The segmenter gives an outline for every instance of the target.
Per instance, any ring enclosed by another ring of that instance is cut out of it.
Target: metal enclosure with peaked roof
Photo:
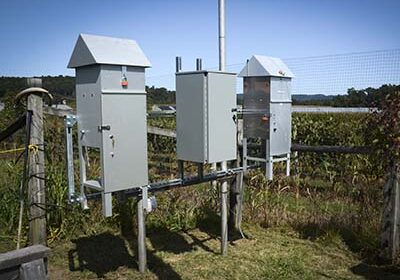
[[[289,175],[291,136],[291,80],[294,75],[281,59],[266,56],[254,55],[246,64],[239,75],[244,78],[243,120],[244,132],[243,146],[244,154],[244,165],[247,165],[247,160],[261,161],[266,163],[266,172],[267,178],[272,179],[273,175],[273,162],[280,161],[287,161],[287,175]],[[256,158],[247,156],[247,138],[260,138],[265,146],[263,158]]]
[[[246,65],[239,74],[239,77],[273,76],[280,77],[293,78],[294,76],[293,74],[283,61],[279,58],[270,57],[266,56],[258,55],[253,55]]]
[[[89,65],[98,64],[120,65],[146,67],[151,67],[151,64],[137,43],[133,40],[86,34],[80,34],[67,67],[70,68],[75,68]]]
[[[85,187],[103,191],[103,208],[105,216],[112,216],[112,192],[148,185],[147,151],[145,68],[150,67],[150,63],[136,42],[132,40],[84,34],[79,36],[71,57],[68,67],[76,69],[76,89],[78,140],[80,153],[81,183],[83,193]],[[99,150],[101,165],[100,178],[86,178],[86,148],[95,148]]]

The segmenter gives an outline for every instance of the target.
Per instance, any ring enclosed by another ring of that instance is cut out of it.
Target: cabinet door
[[[205,102],[206,88],[204,71],[199,73],[189,74],[178,74],[176,77],[176,96],[177,116],[176,120],[177,142],[177,157],[181,160],[204,163],[206,159],[206,125]]]
[[[236,107],[236,75],[234,75],[223,73],[211,73],[208,74],[208,98],[207,102],[208,106],[208,144],[207,148],[208,152],[208,163],[217,162],[236,159],[236,147],[237,143],[236,130],[236,124],[234,118],[235,114],[232,110]]]
[[[102,157],[104,180],[103,184],[106,192],[112,192],[126,189],[134,187],[139,187],[148,184],[147,144],[146,104],[146,96],[143,94],[126,94],[103,94],[102,110],[103,118],[102,126],[106,129],[102,129],[102,138],[103,144]]]
[[[272,103],[270,106],[271,110],[270,127],[270,152],[272,156],[282,155],[290,152],[291,140],[291,103]]]

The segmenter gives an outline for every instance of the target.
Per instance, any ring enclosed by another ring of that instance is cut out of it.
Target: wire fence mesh
[[[365,52],[318,56],[309,57],[289,58],[283,59],[295,75],[292,84],[292,94],[322,94],[329,95],[346,94],[349,88],[362,89],[370,87],[379,87],[385,84],[400,84],[400,49],[393,49],[389,50],[381,50]],[[160,75],[147,77],[147,84],[171,89],[175,89],[175,78],[174,73]],[[238,73],[244,66],[245,62],[226,65],[226,71]],[[242,93],[243,89],[242,84],[242,79],[237,79],[237,93]],[[211,67],[206,70],[217,70],[219,67]]]

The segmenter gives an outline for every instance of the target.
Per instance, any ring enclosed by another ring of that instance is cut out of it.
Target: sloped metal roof
[[[80,34],[79,36],[68,64],[68,68],[76,68],[78,67],[96,64],[106,64],[130,66],[151,67],[151,64],[137,43],[133,40],[85,34]]]
[[[293,74],[287,66],[280,58],[269,57],[267,56],[255,55],[251,57],[251,58],[239,74],[239,77],[260,76],[269,76],[286,77],[291,78],[295,76]]]

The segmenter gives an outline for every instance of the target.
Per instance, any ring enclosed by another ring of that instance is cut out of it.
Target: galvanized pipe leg
[[[286,165],[286,176],[290,176],[290,155],[288,152],[287,156]]]
[[[69,115],[65,117],[64,122],[65,131],[66,151],[67,172],[68,192],[68,198],[69,202],[75,202],[74,200],[76,199],[75,195],[74,174],[73,150],[73,144],[72,129],[76,122],[76,120],[75,116],[71,116]]]
[[[202,179],[204,174],[202,173],[204,173],[203,170],[203,165],[202,163],[198,163],[197,167],[198,169],[198,175],[199,179]]]
[[[184,161],[180,160],[178,160],[178,174],[179,172],[178,176],[182,179],[184,179]]]
[[[218,171],[217,170],[217,163],[212,163],[211,167],[211,171],[214,172]],[[215,180],[214,179],[211,183],[212,188],[215,189],[217,186],[217,181]]]
[[[246,172],[247,170],[247,138],[243,138],[242,142],[243,148],[243,171]]]
[[[268,179],[269,180],[273,180],[273,157],[268,157],[266,164],[266,176]]]
[[[228,184],[226,180],[225,179],[222,183],[221,188],[221,253],[224,257],[225,256],[227,255],[228,245]],[[225,161],[223,162],[222,163],[222,170],[227,170],[227,162]]]
[[[145,241],[146,236],[145,223],[145,216],[144,203],[146,203],[146,201],[144,201],[143,195],[138,198],[137,208],[138,226],[138,264],[139,270],[142,274],[146,271],[147,263],[147,257]]]

